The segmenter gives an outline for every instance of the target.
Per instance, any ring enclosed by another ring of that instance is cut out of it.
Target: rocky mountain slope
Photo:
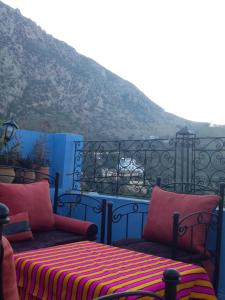
[[[86,139],[127,139],[131,138],[142,139],[153,135],[162,136],[173,134],[180,128],[186,125],[193,129],[199,130],[208,128],[208,124],[202,124],[188,121],[168,113],[154,103],[132,84],[124,80],[98,64],[94,61],[78,53],[71,47],[65,43],[54,38],[30,20],[22,16],[20,12],[0,2],[0,95],[1,99],[0,118],[7,119],[11,114],[22,128],[50,131],[65,132],[72,132],[84,135]]]

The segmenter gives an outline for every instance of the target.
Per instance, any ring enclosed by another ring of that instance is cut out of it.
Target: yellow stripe
[[[48,293],[49,277],[52,271],[53,271],[55,270],[51,268],[47,268],[49,269],[45,272],[44,283],[44,290],[42,298],[44,299],[46,298],[47,300]]]
[[[23,281],[24,278],[23,277],[24,269],[26,262],[22,262],[20,266],[20,270],[19,277],[18,286],[23,287],[24,279]]]
[[[56,273],[53,280],[53,294],[56,295],[57,289],[57,284],[59,277],[63,271],[60,271]]]
[[[192,264],[193,268],[191,273],[202,273],[206,274],[207,272],[202,267],[195,265]],[[190,275],[190,270],[185,270],[181,273],[184,275]],[[189,265],[191,265],[190,263]]]
[[[217,300],[216,296],[210,295],[208,295],[204,293],[200,293],[192,292],[190,296],[188,297],[197,299],[212,300]]]
[[[29,266],[28,271],[27,280],[26,295],[25,300],[29,299],[29,292],[31,291],[29,291],[31,283],[31,273],[33,269],[33,267],[36,265],[33,263]]]
[[[33,295],[37,296],[39,290],[40,280],[40,276],[41,272],[45,266],[40,266],[38,269],[36,274],[35,287],[33,294]]]
[[[47,300],[48,290],[49,277],[52,270],[51,268],[48,268],[44,275],[44,281],[43,292],[42,299],[45,299],[46,298]]]
[[[181,300],[190,300],[190,296],[186,296],[181,298],[179,299]]]
[[[177,291],[184,290],[182,289],[188,288],[192,286],[199,286],[197,285],[202,286],[212,288],[212,286],[211,282],[210,282],[206,280],[194,280],[190,281],[187,281],[189,282],[179,284],[177,287]]]

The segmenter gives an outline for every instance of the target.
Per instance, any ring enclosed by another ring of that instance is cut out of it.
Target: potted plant
[[[4,182],[9,183],[13,182],[13,181],[15,177],[15,172],[14,167],[17,166],[18,162],[20,146],[20,143],[18,139],[16,139],[16,140],[13,144],[9,145],[7,144],[2,146],[0,152],[0,182]]]
[[[15,177],[15,171],[13,167],[6,164],[7,159],[5,159],[5,155],[0,155],[0,182],[9,183],[13,182],[13,181]]]
[[[48,153],[47,142],[45,136],[40,136],[36,141],[33,147],[32,152],[32,156],[34,164],[34,167],[36,171],[36,179],[39,180],[45,179],[48,178],[49,172],[49,164]]]
[[[19,158],[19,167],[17,171],[17,182],[23,182],[27,183],[35,181],[36,177],[35,171],[34,168],[34,163],[32,158],[31,155],[28,154],[27,156]]]

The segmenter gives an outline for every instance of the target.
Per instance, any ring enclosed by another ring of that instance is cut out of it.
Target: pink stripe
[[[23,261],[21,260],[19,260],[16,264],[16,271],[17,281],[19,281],[20,273],[20,268]]]
[[[141,282],[137,282],[133,284],[130,284],[121,288],[117,289],[116,292],[120,290],[124,291],[135,287],[135,286],[140,284],[149,283],[151,284],[151,280],[159,279],[162,278],[162,274],[160,274],[160,275],[152,277],[150,278],[152,279],[146,278],[148,279],[141,280]],[[108,290],[114,286],[114,283],[111,284],[105,285],[104,286],[100,291],[100,295],[104,295],[107,294]],[[158,289],[154,288],[154,284],[153,286],[152,284],[150,289],[151,291],[155,291]],[[160,282],[160,290],[162,287],[162,282]],[[125,281],[121,281],[121,283],[123,282]],[[115,285],[118,284],[117,282]],[[138,276],[137,279],[138,281]]]
[[[21,276],[23,279],[23,286],[26,287],[28,283],[28,271],[30,266],[32,262],[27,261],[25,264],[23,271],[23,274]]]
[[[201,293],[203,294],[214,295],[214,292],[211,288],[198,285],[199,286],[194,286],[193,288],[193,292]]]
[[[57,298],[58,296],[60,300],[61,298],[62,289],[63,281],[64,277],[69,273],[67,272],[63,272],[59,275],[58,279],[57,290]]]
[[[73,275],[69,278],[67,286],[66,300],[69,300],[73,298],[76,299],[75,295],[71,295],[72,291],[73,285],[74,282],[77,277],[77,275]]]
[[[39,286],[38,290],[37,297],[42,298],[42,296],[44,292],[45,280],[44,282],[46,272],[48,269],[48,267],[44,267],[41,271],[40,274]],[[37,271],[36,273],[36,278],[37,276]]]
[[[196,292],[202,294],[202,298],[200,299],[204,299],[204,294],[212,296],[216,297],[215,296],[214,291],[210,288],[205,288],[198,286],[194,286],[196,287],[192,287],[184,289],[183,289],[177,292],[177,299],[181,299],[183,298],[191,295],[191,293]]]
[[[208,276],[208,275],[204,273],[200,274],[202,273],[191,273],[193,274],[189,274],[181,276],[181,283],[183,283],[191,281],[200,280],[204,280],[209,281]]]
[[[38,269],[40,265],[38,264],[36,264],[33,268],[31,274],[31,280],[30,278],[31,282],[30,289],[30,293],[33,294],[34,289],[35,285],[36,275],[37,269]]]
[[[48,287],[48,295],[47,299],[52,300],[51,296],[52,298],[53,288],[53,284],[56,273],[57,275],[58,270],[51,270],[49,278]]]

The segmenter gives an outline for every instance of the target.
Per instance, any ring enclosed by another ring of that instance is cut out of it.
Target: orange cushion
[[[20,184],[0,183],[0,201],[9,207],[10,215],[13,215],[21,212],[28,211],[29,218],[30,222],[31,230],[51,230],[54,226],[54,220],[52,207],[50,197],[49,188],[49,184],[47,180],[44,181],[26,184]]]
[[[13,215],[10,216],[10,222],[4,225],[3,228],[3,235],[10,241],[19,241],[23,240],[32,239],[33,237],[32,232],[30,228],[29,221],[29,217],[27,212],[23,212]]]
[[[14,261],[12,248],[6,238],[2,237],[2,242],[4,250],[3,269],[3,291],[4,299],[7,300],[19,300],[16,277],[15,267],[15,263]]]
[[[153,188],[151,201],[149,206],[147,219],[144,227],[143,236],[146,239],[153,241],[160,242],[166,244],[170,244],[172,240],[173,212],[178,212],[181,218],[186,215],[196,212],[204,211],[211,212],[217,205],[220,199],[220,197],[216,195],[203,195],[183,194],[172,192],[165,191],[156,186]],[[195,228],[193,242],[193,250],[198,253],[203,253],[204,249],[205,231],[203,226],[196,226]],[[179,238],[179,244],[182,249],[190,250],[190,231]],[[196,223],[196,216],[195,220],[191,219],[191,224]]]

